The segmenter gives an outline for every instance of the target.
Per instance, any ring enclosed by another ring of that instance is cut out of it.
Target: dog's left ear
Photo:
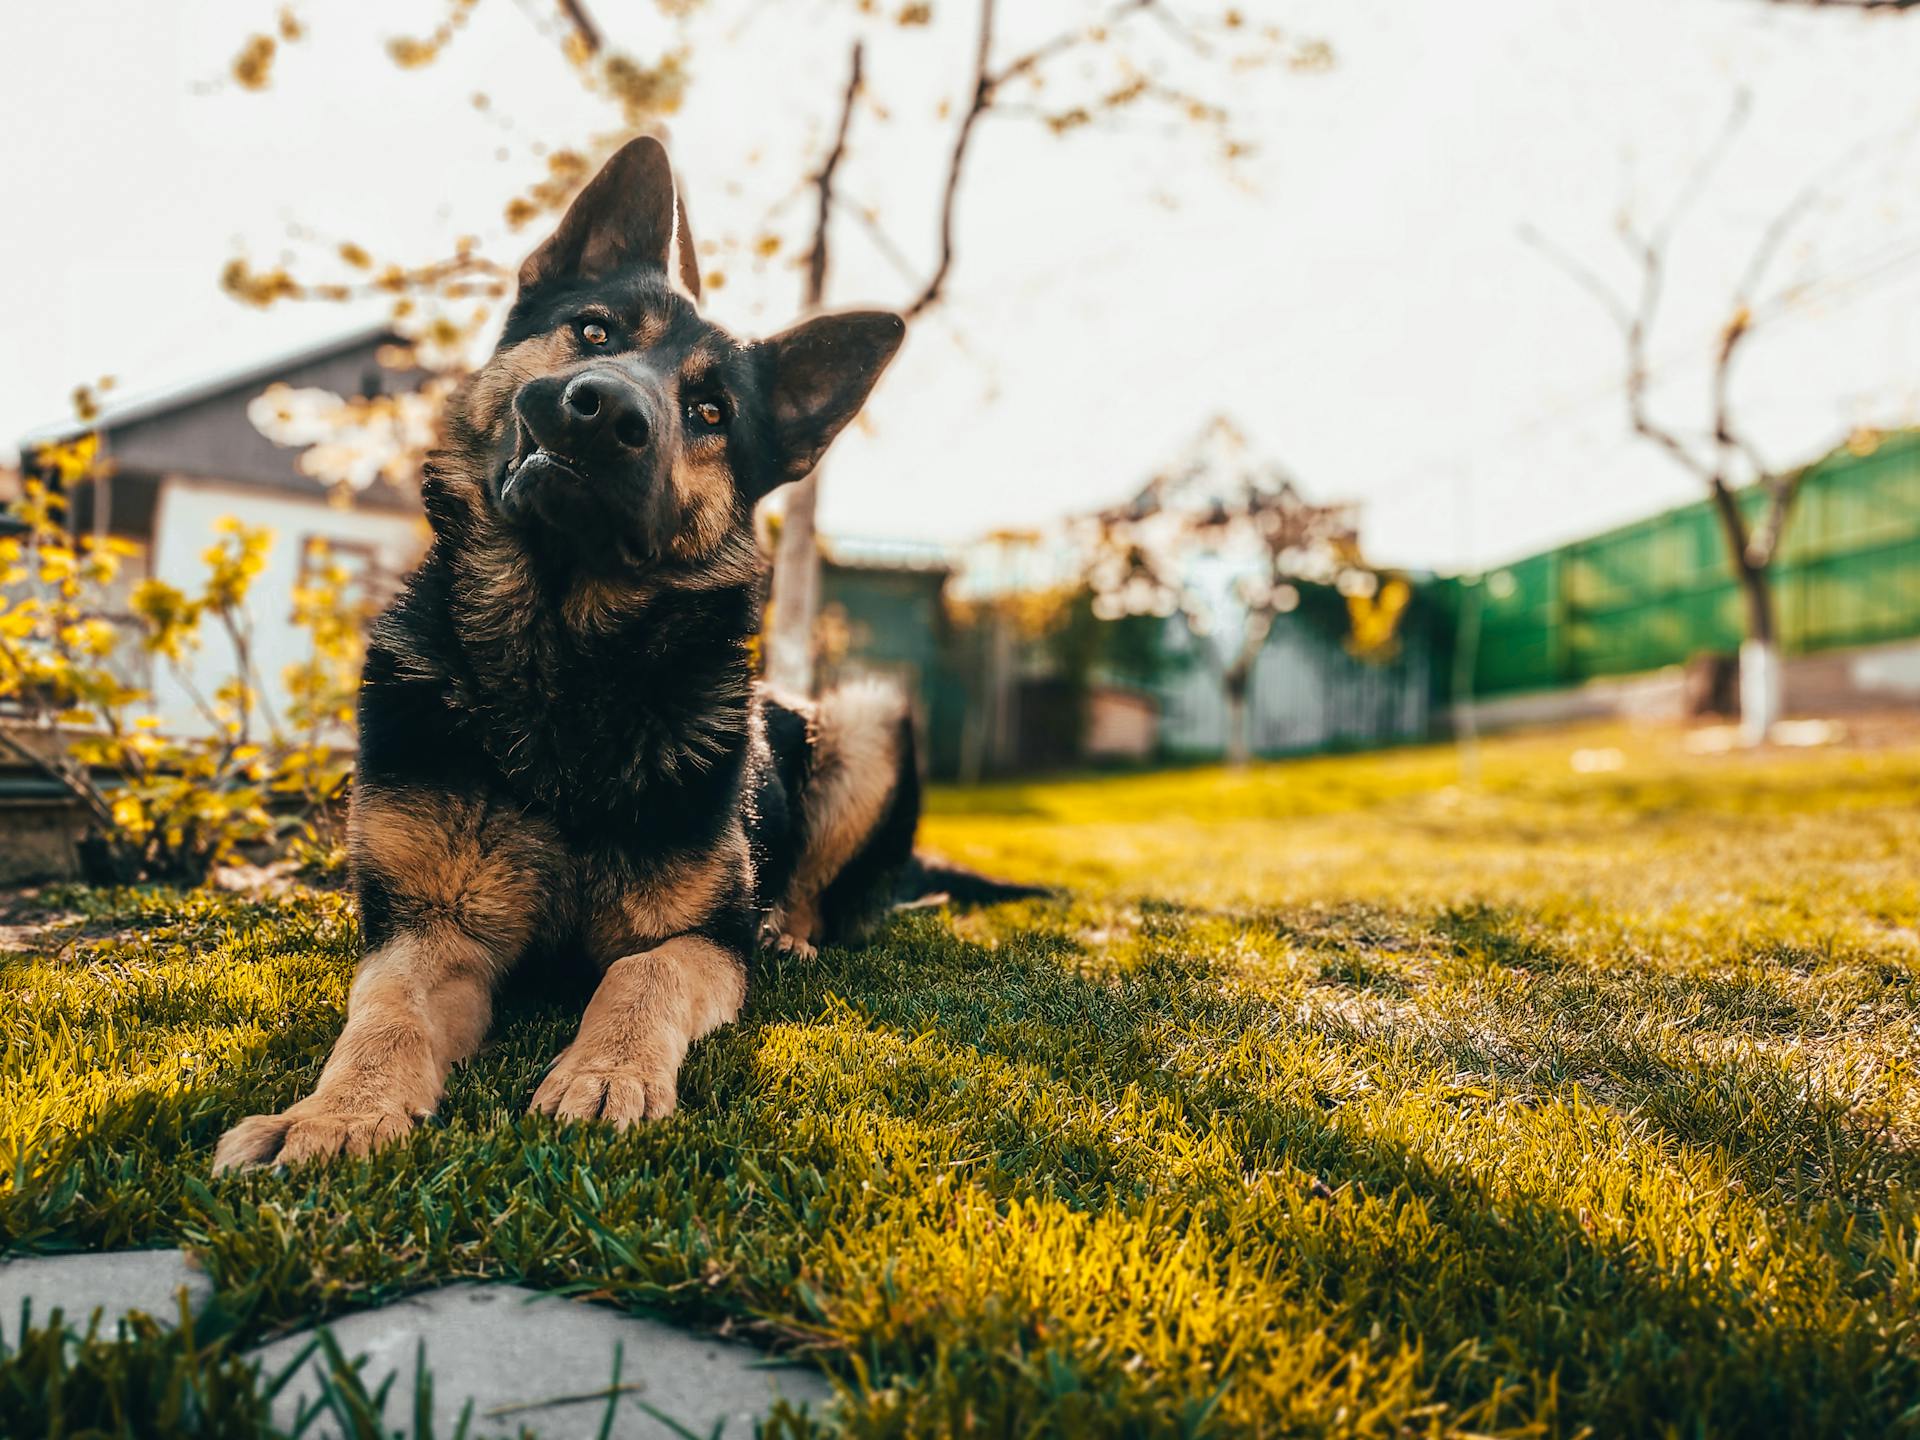
[[[770,399],[776,460],[769,489],[803,478],[813,469],[833,439],[856,414],[902,342],[906,326],[900,316],[888,312],[870,311],[818,316],[753,347]]]
[[[521,293],[553,280],[597,279],[628,265],[658,265],[696,300],[700,297],[700,278],[692,238],[664,146],[653,136],[642,136],[624,145],[574,199],[554,234],[528,257],[518,273]]]

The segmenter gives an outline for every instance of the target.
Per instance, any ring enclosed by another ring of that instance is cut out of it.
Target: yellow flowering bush
[[[273,545],[271,531],[225,517],[204,554],[205,577],[193,594],[153,577],[133,585],[117,618],[110,592],[136,547],[118,538],[73,534],[67,522],[65,493],[96,465],[97,441],[90,436],[44,448],[13,512],[17,528],[0,539],[0,750],[58,780],[84,808],[89,822],[81,857],[91,880],[199,880],[247,844],[283,849],[305,863],[337,864],[339,851],[332,814],[350,775],[349,736],[364,617],[347,601],[346,575],[321,547],[309,552],[294,617],[312,640],[309,657],[287,669],[288,714],[274,715],[258,684],[247,596]],[[199,715],[191,733],[167,733],[141,675],[165,665]],[[211,690],[196,683],[190,663],[210,634],[225,642],[232,666]]]

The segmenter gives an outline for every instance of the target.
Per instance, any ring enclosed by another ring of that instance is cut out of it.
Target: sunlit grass
[[[1688,754],[1673,735],[1617,733],[1490,743],[1473,787],[1446,749],[938,794],[927,838],[949,856],[1070,887],[1072,899],[959,917],[903,916],[876,946],[762,972],[742,1023],[695,1048],[675,1120],[625,1137],[526,1119],[525,1098],[570,1027],[563,1009],[512,1007],[482,1059],[455,1076],[442,1124],[367,1162],[211,1182],[206,1163],[224,1124],[309,1086],[337,1024],[354,953],[350,909],[329,896],[259,904],[175,895],[87,895],[71,929],[0,963],[0,1232],[11,1249],[185,1242],[207,1258],[232,1341],[456,1277],[491,1276],[566,1287],[799,1348],[847,1386],[837,1423],[860,1434],[1011,1433],[1920,1433],[1920,873],[1920,745],[1737,758]],[[1576,773],[1573,750],[1606,750],[1600,773]]]

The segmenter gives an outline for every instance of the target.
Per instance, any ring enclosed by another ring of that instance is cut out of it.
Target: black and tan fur
[[[498,351],[453,400],[422,488],[435,539],[425,560],[374,631],[361,691],[359,764],[349,832],[366,947],[342,1032],[312,1094],[280,1113],[243,1119],[219,1143],[217,1168],[360,1153],[403,1134],[437,1107],[450,1067],[473,1053],[488,1030],[494,989],[509,971],[553,967],[584,954],[601,977],[576,1033],[531,1098],[534,1111],[624,1125],[673,1111],[677,1070],[691,1042],[739,1014],[757,944],[808,955],[819,942],[858,937],[890,901],[895,876],[909,861],[920,799],[910,723],[897,694],[863,686],[804,703],[773,698],[754,684],[749,645],[758,623],[753,505],[776,486],[804,476],[864,400],[904,334],[898,317],[873,312],[818,317],[766,342],[741,343],[699,316],[691,244],[663,149],[645,138],[616,154],[527,263]]]

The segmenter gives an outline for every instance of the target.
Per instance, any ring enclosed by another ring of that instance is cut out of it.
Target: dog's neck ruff
[[[734,788],[747,744],[751,679],[748,645],[756,616],[751,536],[696,568],[664,565],[628,585],[590,580],[564,584],[541,574],[519,540],[490,514],[469,512],[458,532],[441,531],[422,573],[438,577],[421,594],[444,611],[438,634],[450,700],[511,790],[573,829],[644,827],[661,806],[687,803],[689,793]]]

